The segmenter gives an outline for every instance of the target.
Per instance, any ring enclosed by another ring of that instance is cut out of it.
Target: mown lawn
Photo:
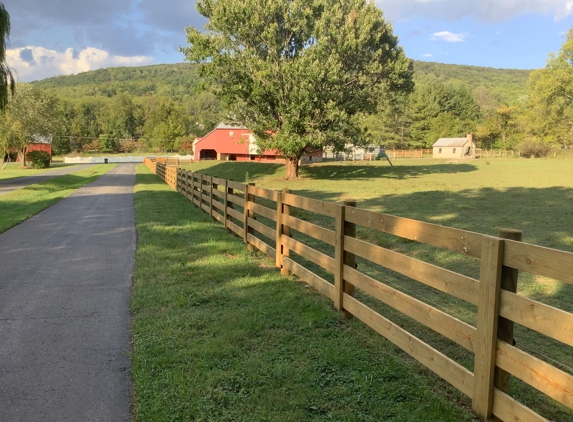
[[[7,193],[0,196],[0,233],[1,233],[29,218],[73,193],[77,189],[95,180],[103,174],[115,167],[115,165],[98,165],[69,174],[61,176],[36,184]]]
[[[573,159],[494,159],[452,163],[429,159],[403,159],[394,161],[394,168],[385,162],[323,163],[301,168],[301,180],[284,181],[284,166],[255,163],[201,162],[186,167],[192,170],[220,177],[253,182],[258,186],[273,189],[290,188],[294,193],[322,200],[337,202],[350,198],[357,199],[358,207],[496,236],[499,229],[506,227],[522,230],[526,242],[573,252]],[[475,324],[477,310],[473,306],[362,259],[358,259],[359,269],[389,285],[471,324]],[[359,227],[358,236],[376,244],[475,278],[479,278],[479,260]],[[474,356],[455,344],[388,307],[358,292],[359,297],[370,306],[471,370]],[[518,347],[573,375],[573,349],[522,327],[516,326],[515,337]],[[573,313],[573,285],[521,272],[518,288],[520,294]],[[511,394],[549,419],[556,421],[573,421],[573,413],[517,380],[511,380]],[[333,228],[331,219],[293,208],[294,215],[325,227]],[[333,253],[330,247],[294,231],[295,237],[324,252]],[[296,255],[298,261],[330,280],[332,276]],[[411,363],[424,375],[433,376],[416,363]],[[442,384],[444,395],[453,394],[451,389]]]
[[[142,165],[138,165],[135,199],[138,240],[131,307],[133,348],[132,366],[135,389],[134,412],[138,421],[301,421],[314,420],[359,421],[453,421],[473,420],[473,416],[456,403],[456,398],[435,394],[427,381],[397,355],[394,348],[357,321],[344,321],[327,300],[305,285],[281,276],[271,260],[248,252],[241,240],[229,234],[183,197],[171,189]]]
[[[0,180],[10,179],[15,178],[34,175],[42,173],[59,168],[75,166],[78,164],[52,163],[49,169],[34,169],[29,167],[23,168],[20,167],[20,163],[9,163],[4,170],[0,169]]]

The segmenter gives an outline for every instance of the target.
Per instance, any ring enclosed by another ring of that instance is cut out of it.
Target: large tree
[[[359,113],[375,113],[379,103],[393,93],[412,90],[412,65],[398,45],[398,39],[393,35],[391,25],[384,20],[381,11],[371,2],[360,0],[198,0],[197,10],[209,20],[204,31],[191,27],[186,28],[189,47],[182,49],[189,61],[202,64],[198,72],[227,109],[231,119],[246,126],[254,132],[260,149],[275,149],[287,159],[287,178],[298,178],[298,162],[305,150],[330,145],[337,146],[354,140],[348,137],[362,133],[353,117]]]
[[[9,14],[5,8],[3,3],[0,3],[0,110],[2,110],[6,107],[10,91],[13,94],[15,87],[15,79],[11,70],[6,63],[6,52],[7,40],[9,39],[10,29],[10,18]]]
[[[549,55],[546,68],[531,72],[529,83],[530,89],[530,123],[530,132],[548,139],[558,141],[566,145],[573,143],[573,28],[571,28],[565,36],[565,41],[558,53]]]
[[[0,119],[0,146],[4,149],[13,148],[17,150],[22,166],[26,164],[26,152],[28,145],[38,137],[49,137],[57,134],[61,125],[61,118],[57,104],[54,97],[28,84],[20,83],[16,86],[15,93],[10,95],[4,115]]]

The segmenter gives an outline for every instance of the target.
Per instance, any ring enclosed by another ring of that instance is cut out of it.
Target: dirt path
[[[130,348],[130,323],[129,302],[136,236],[134,222],[133,189],[135,181],[135,164],[121,165],[53,206],[0,235],[0,421],[130,421],[131,384],[129,352]]]
[[[34,184],[60,176],[76,172],[92,166],[94,164],[85,164],[51,170],[38,174],[30,176],[25,176],[10,179],[0,180],[0,196],[6,193]]]

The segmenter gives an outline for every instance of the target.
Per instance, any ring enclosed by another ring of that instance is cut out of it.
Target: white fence
[[[91,157],[64,157],[64,163],[71,163],[75,164],[80,163],[106,163],[104,162],[113,163],[143,163],[145,157],[152,158],[160,158],[162,157],[139,156],[129,156],[109,155],[111,156]],[[192,160],[194,156],[188,155],[176,155],[172,156],[165,156],[165,158],[177,158],[180,160]]]

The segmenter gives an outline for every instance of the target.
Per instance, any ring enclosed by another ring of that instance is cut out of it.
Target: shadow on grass
[[[180,195],[149,174],[138,174],[135,196],[138,243],[132,300],[134,352],[132,359],[136,396],[135,412],[139,420],[229,420],[240,421],[261,420],[278,421],[343,420],[450,421],[471,420],[471,416],[433,393],[423,380],[393,353],[394,348],[380,338],[363,337],[364,330],[357,324],[343,321],[328,301],[311,290],[280,276],[272,261],[249,253],[241,240],[227,233],[222,227]]]
[[[301,176],[305,178],[314,179],[345,180],[351,179],[354,180],[379,178],[377,179],[403,179],[419,177],[437,173],[446,174],[464,173],[477,171],[477,167],[472,164],[447,164],[394,166],[384,165],[376,163],[370,165],[350,163],[337,163],[335,164],[319,164],[311,166],[305,166],[301,168]]]

